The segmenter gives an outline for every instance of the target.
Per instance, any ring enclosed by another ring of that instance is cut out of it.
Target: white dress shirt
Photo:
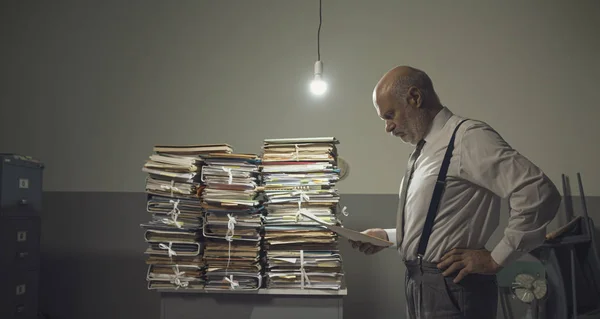
[[[507,265],[544,242],[547,226],[555,216],[560,204],[561,198],[555,186],[539,168],[515,150],[490,126],[480,121],[468,120],[461,125],[456,134],[455,147],[448,170],[446,187],[441,200],[428,245],[423,260],[437,263],[445,253],[454,248],[475,249],[484,249],[487,242],[499,224],[499,218],[509,218],[502,240],[491,251],[492,258],[501,266]],[[455,127],[463,118],[444,108],[435,116],[431,128],[425,138],[426,142],[416,162],[414,174],[408,189],[406,201],[404,236],[401,247],[397,247],[404,260],[416,260],[418,245],[432,196],[433,190],[446,149]],[[500,205],[503,198],[509,198],[510,214],[501,214]],[[396,242],[396,229],[386,229],[390,241]]]

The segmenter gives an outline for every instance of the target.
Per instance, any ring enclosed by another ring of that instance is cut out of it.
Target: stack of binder
[[[202,180],[205,185],[202,194],[204,215],[203,232],[205,243],[204,259],[207,265],[205,290],[256,290],[261,288],[263,269],[261,260],[263,208],[261,204],[259,188],[260,178],[259,166],[260,160],[256,154],[226,154],[214,153],[204,157],[205,164],[202,168]]]
[[[337,145],[339,141],[332,137],[317,138],[285,139],[266,139],[263,144],[262,169],[263,186],[266,197],[267,214],[264,221],[265,250],[267,263],[266,276],[266,288],[313,289],[338,290],[342,288],[343,269],[341,256],[339,252],[337,235],[311,219],[304,217],[303,213],[307,212],[328,223],[341,224],[338,218],[339,209],[339,196],[335,185],[339,178],[340,171],[337,166]]]
[[[231,147],[225,144],[213,144],[209,145],[173,146],[154,146],[154,152],[146,162],[142,170],[148,174],[146,181],[147,205],[147,210],[152,216],[151,220],[140,225],[145,231],[145,241],[149,244],[145,253],[148,257],[146,262],[148,266],[147,275],[148,289],[156,289],[203,288],[205,267],[202,257],[202,241],[201,237],[202,221],[202,209],[200,195],[203,187],[201,180],[202,155],[211,152],[231,152]]]

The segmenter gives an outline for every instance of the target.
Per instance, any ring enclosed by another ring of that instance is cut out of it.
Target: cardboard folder
[[[387,247],[394,245],[392,242],[368,235],[364,233],[346,228],[336,225],[328,223],[320,219],[313,214],[307,211],[301,210],[301,214],[325,227],[341,236],[353,241],[356,241],[365,243],[369,243],[373,245]]]

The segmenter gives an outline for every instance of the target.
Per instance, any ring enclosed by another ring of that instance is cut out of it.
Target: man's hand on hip
[[[364,252],[367,256],[368,255],[374,254],[384,249],[385,247],[373,245],[369,243],[364,243],[359,241],[355,241],[349,240],[349,241],[354,249],[358,249],[360,252]],[[384,229],[376,228],[374,229],[368,229],[362,232],[362,233],[385,240],[389,240],[387,233]]]
[[[460,271],[454,280],[456,284],[468,274],[496,274],[501,268],[493,259],[490,252],[484,249],[482,250],[476,250],[458,249],[454,248],[443,256],[438,264],[438,269],[445,269],[442,275],[447,276],[457,271]]]

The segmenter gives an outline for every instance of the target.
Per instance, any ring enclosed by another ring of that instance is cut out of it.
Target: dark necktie
[[[425,143],[425,140],[420,140],[410,157],[405,175],[403,181],[402,189],[400,195],[399,203],[397,213],[397,217],[396,236],[397,246],[400,250],[404,234],[404,221],[405,207],[407,195],[407,191],[412,178],[413,172],[414,172],[416,159],[418,158]]]

